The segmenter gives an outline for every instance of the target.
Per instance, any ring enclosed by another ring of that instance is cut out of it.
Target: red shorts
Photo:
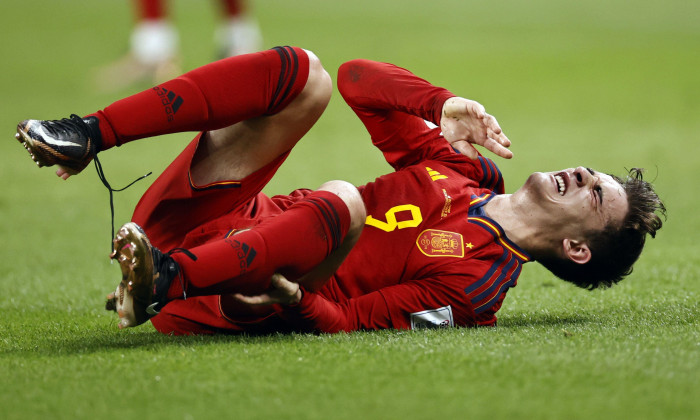
[[[193,140],[146,192],[137,205],[132,220],[143,228],[153,245],[164,251],[177,247],[190,248],[215,240],[227,237],[238,229],[256,225],[266,218],[280,214],[295,202],[309,194],[311,190],[305,189],[295,190],[289,195],[269,197],[260,192],[287,157],[288,153],[283,154],[262,168],[240,181],[225,181],[202,186],[193,185],[189,175],[190,164],[202,134]],[[284,331],[285,325],[275,314],[275,307],[270,307],[253,310],[238,305],[228,296],[203,296],[174,301],[165,306],[160,314],[150,320],[158,331],[168,334],[207,334],[218,333]]]
[[[164,251],[177,247],[193,247],[219,237],[228,230],[254,225],[260,218],[279,214],[283,209],[277,207],[270,198],[260,192],[286,158],[288,153],[283,154],[262,168],[240,181],[223,181],[201,186],[194,185],[190,178],[190,168],[193,157],[202,135],[200,133],[182,152],[144,194],[137,205],[133,215],[132,220],[144,229],[153,245]]]

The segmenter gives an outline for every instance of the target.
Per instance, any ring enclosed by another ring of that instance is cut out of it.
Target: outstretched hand
[[[275,304],[290,305],[298,303],[301,300],[302,294],[299,284],[288,280],[280,274],[276,273],[271,277],[271,287],[265,292],[256,296],[246,296],[239,293],[234,294],[234,298],[240,302],[254,306]]]
[[[440,126],[444,138],[460,153],[472,159],[477,159],[478,153],[473,144],[480,145],[499,156],[508,159],[512,158],[513,154],[508,148],[511,144],[510,140],[503,133],[496,119],[491,115],[486,113],[484,107],[477,102],[460,97],[453,97],[444,102]]]

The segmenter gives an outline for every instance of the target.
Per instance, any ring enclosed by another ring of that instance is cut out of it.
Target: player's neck
[[[497,222],[503,229],[507,237],[518,246],[535,257],[542,254],[548,247],[548,231],[545,226],[532,218],[527,206],[519,205],[517,197],[511,194],[504,194],[496,196],[485,205],[484,209],[488,217]]]

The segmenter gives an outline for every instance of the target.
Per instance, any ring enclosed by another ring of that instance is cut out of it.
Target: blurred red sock
[[[135,0],[135,9],[137,13],[137,20],[158,20],[166,18],[167,12],[166,14],[165,2],[162,0]]]
[[[240,15],[243,10],[243,6],[242,1],[236,0],[221,0],[222,4],[224,8],[225,16],[231,18],[229,17],[234,17]]]

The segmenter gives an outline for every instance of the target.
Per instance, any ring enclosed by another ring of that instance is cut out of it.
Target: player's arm
[[[290,297],[277,300],[268,298],[277,294],[274,289],[268,294],[253,297],[235,296],[242,302],[252,304],[263,304],[280,303],[287,306],[281,314],[288,322],[304,330],[332,333],[342,331],[392,329],[411,329],[415,322],[434,322],[431,320],[443,320],[450,326],[456,325],[461,326],[475,325],[473,315],[464,303],[466,297],[462,287],[455,287],[445,280],[425,279],[406,282],[339,303],[327,299],[321,295],[308,292],[302,293],[297,285],[279,276],[281,283],[276,283],[275,287],[287,291],[281,294]]]
[[[390,64],[358,59],[344,63],[339,69],[337,80],[338,88],[344,99],[364,124],[371,137],[373,144],[382,151],[387,161],[396,169],[442,154],[451,153],[449,145],[443,141],[436,142],[436,135],[430,135],[433,130],[424,121],[428,120],[439,126],[443,103],[455,95],[445,89],[434,86],[404,69]]]
[[[351,299],[342,303],[333,302],[316,293],[303,290],[298,283],[287,280],[284,276],[276,274],[272,277],[270,289],[262,294],[254,296],[247,296],[235,293],[234,297],[241,302],[252,306],[278,304],[285,308],[280,314],[289,323],[303,330],[333,333],[341,331],[351,331],[363,329],[380,329],[392,327],[385,301],[378,291],[357,299]]]
[[[338,87],[344,98],[362,121],[372,137],[373,143],[384,152],[388,162],[396,168],[451,151],[450,145],[475,160],[477,155],[471,144],[480,144],[504,157],[510,157],[510,152],[506,149],[510,144],[493,117],[485,113],[483,106],[473,101],[458,97],[446,89],[434,86],[405,69],[390,64],[358,59],[347,62],[340,67],[338,74]],[[436,136],[427,134],[432,130],[424,123],[424,119],[441,127],[447,141],[436,142]]]

